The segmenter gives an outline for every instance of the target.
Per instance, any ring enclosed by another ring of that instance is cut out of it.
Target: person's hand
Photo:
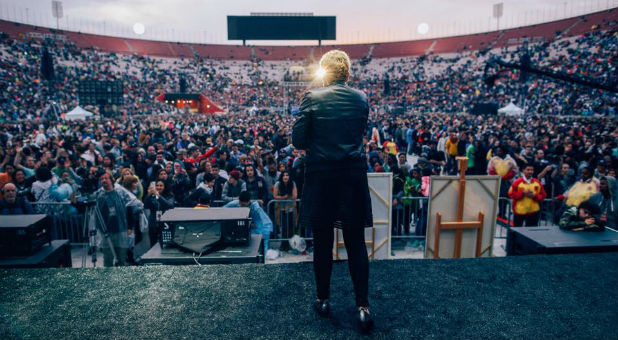
[[[397,206],[398,202],[397,198],[396,200],[395,198],[393,201],[393,206]]]
[[[155,195],[156,193],[156,188],[151,186],[149,186],[148,190],[148,194],[151,195]]]
[[[264,201],[260,199],[257,200],[257,202],[261,205],[259,206],[263,206],[264,205]]]
[[[551,165],[549,165],[545,167],[544,172],[548,172],[552,170],[553,166]]]
[[[600,216],[600,219],[601,221],[606,222],[608,221],[608,219],[607,215],[603,214]]]
[[[586,225],[590,225],[595,223],[595,221],[596,221],[594,217],[589,217],[585,219],[585,221]]]
[[[130,236],[133,234],[133,230],[131,229],[127,229],[127,235]]]

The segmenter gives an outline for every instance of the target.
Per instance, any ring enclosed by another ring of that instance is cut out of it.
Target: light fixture
[[[417,32],[422,35],[423,35],[427,34],[429,30],[429,26],[427,23],[423,22],[424,23],[420,23],[417,28]]]
[[[133,25],[133,30],[135,34],[140,35],[144,34],[145,32],[145,26],[141,23],[138,22]]]

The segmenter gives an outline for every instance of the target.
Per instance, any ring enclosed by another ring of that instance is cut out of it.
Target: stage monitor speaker
[[[177,246],[196,253],[203,253],[207,252],[222,241],[221,232],[222,221],[202,221],[200,222],[179,222],[174,225],[173,241]]]
[[[250,235],[250,208],[211,208],[207,209],[175,208],[165,212],[159,221],[163,224],[162,231],[162,243],[163,247],[176,246],[195,252],[205,252],[217,245],[245,245],[249,243]]]
[[[471,113],[475,115],[497,115],[498,111],[498,104],[493,102],[478,102],[476,103],[475,103],[472,109]]]
[[[32,254],[40,249],[46,243],[51,241],[47,216],[44,214],[35,214],[33,215],[5,215],[0,218],[0,256],[24,256]]]

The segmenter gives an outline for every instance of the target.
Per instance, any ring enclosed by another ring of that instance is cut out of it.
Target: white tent
[[[507,115],[508,116],[516,116],[524,114],[524,110],[520,108],[511,102],[506,106],[498,110],[498,113]]]
[[[79,106],[78,106],[72,110],[65,115],[64,119],[67,120],[84,120],[88,117],[94,116],[92,112],[86,110]]]

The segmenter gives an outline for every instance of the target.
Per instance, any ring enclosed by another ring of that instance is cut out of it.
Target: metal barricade
[[[87,208],[82,209],[81,213],[71,202],[33,202],[32,204],[36,213],[45,214],[49,217],[51,240],[68,239],[71,244],[79,243],[88,243],[88,232],[84,225],[86,213]]]
[[[506,238],[506,231],[514,225],[514,213],[512,207],[512,199],[508,198],[499,198],[499,209],[497,219],[497,225],[499,228],[496,232],[496,238]],[[546,199],[540,204],[539,219],[538,226],[549,226],[556,225],[558,220],[562,205],[563,202],[552,199]]]
[[[419,196],[417,197],[402,197],[397,200],[397,205],[393,206],[392,217],[392,226],[391,235],[392,239],[424,239],[427,225],[427,212],[429,199],[426,197]]]
[[[211,207],[216,208],[223,207],[227,202],[223,200],[213,200],[210,205]]]
[[[401,197],[392,211],[392,239],[424,239],[427,227],[428,197]],[[267,204],[266,211],[273,223],[273,232],[270,240],[286,240],[296,234],[306,238],[312,238],[311,230],[298,223],[300,200],[272,200]],[[498,201],[495,238],[506,238],[508,229],[513,226],[514,216],[511,198],[500,197]],[[558,209],[558,205],[551,199],[547,199],[541,205],[539,226],[554,225]]]
[[[306,226],[299,225],[298,221],[300,202],[300,199],[295,200],[272,200],[267,203],[266,211],[273,223],[273,232],[271,235],[271,241],[287,240],[294,235],[298,235],[304,238],[312,238],[311,232]]]
[[[391,236],[393,240],[402,239],[424,239],[426,234],[428,217],[427,218],[429,198],[425,197],[403,197],[398,199],[398,204],[393,206],[392,217],[392,225]],[[513,214],[511,206],[511,199],[507,198],[499,198],[498,204],[497,225],[495,238],[506,238],[506,231],[512,224],[513,218]]]

